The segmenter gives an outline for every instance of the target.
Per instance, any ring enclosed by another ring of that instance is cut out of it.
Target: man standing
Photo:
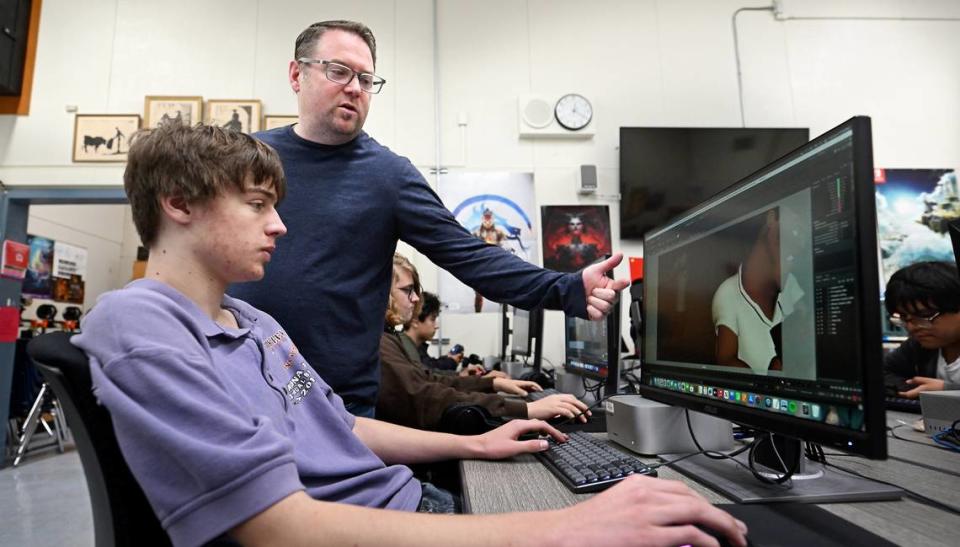
[[[500,248],[483,243],[459,225],[409,160],[393,153],[362,131],[372,96],[381,90],[386,81],[375,74],[376,44],[373,34],[364,24],[346,21],[326,21],[309,26],[296,40],[295,57],[289,66],[289,82],[298,99],[299,124],[256,134],[279,152],[288,182],[289,197],[278,210],[292,235],[278,247],[263,281],[232,286],[230,293],[272,314],[287,330],[305,356],[344,400],[348,409],[358,416],[372,416],[377,396],[379,376],[378,344],[391,281],[392,258],[400,238],[485,296],[524,308],[539,306],[597,320],[609,312],[627,281],[607,279],[603,273],[619,264],[621,254],[577,274],[564,275],[532,266]]]

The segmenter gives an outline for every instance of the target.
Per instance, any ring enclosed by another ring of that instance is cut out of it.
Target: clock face
[[[592,107],[589,101],[581,95],[577,94],[567,94],[560,98],[557,102],[554,110],[556,119],[559,124],[566,129],[571,130],[578,130],[582,129],[588,125],[592,118]]]

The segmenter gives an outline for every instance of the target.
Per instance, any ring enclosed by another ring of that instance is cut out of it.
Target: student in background
[[[529,392],[543,389],[534,382],[503,378],[461,377],[437,374],[424,368],[416,355],[412,356],[404,349],[400,334],[395,331],[398,326],[409,322],[420,302],[421,289],[416,269],[404,256],[395,253],[393,264],[393,278],[388,307],[385,314],[385,329],[380,342],[381,374],[381,391],[376,410],[378,419],[418,429],[436,429],[445,411],[454,404],[463,403],[483,406],[495,417],[535,418],[546,419],[558,416],[573,417],[587,410],[587,405],[568,394],[552,395],[531,403],[522,400],[500,396],[496,392],[525,396]]]
[[[419,311],[404,326],[404,330],[400,336],[405,351],[412,361],[418,359],[424,366],[435,371],[456,371],[463,361],[464,357],[463,347],[458,345],[453,347],[460,349],[457,353],[452,350],[445,356],[434,358],[428,354],[428,341],[434,338],[439,327],[438,318],[441,311],[441,304],[438,296],[430,292],[424,291],[421,296]],[[500,371],[493,371],[487,372],[482,365],[465,364],[458,374],[462,376],[478,374],[493,378],[497,377],[506,378],[510,377],[505,373]]]
[[[895,390],[900,397],[917,399],[922,391],[960,390],[960,280],[956,266],[946,262],[920,262],[899,270],[892,275],[885,290],[885,305],[892,323],[907,330],[909,338],[884,358],[885,379],[888,389]]]

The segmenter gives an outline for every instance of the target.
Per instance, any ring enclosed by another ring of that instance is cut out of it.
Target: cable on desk
[[[945,449],[951,449],[948,446],[936,444],[931,444],[898,436],[895,431],[902,427],[908,427],[908,424],[900,424],[896,426],[887,428],[890,437],[902,441],[920,445],[926,447],[940,450]],[[937,442],[934,437],[934,442]]]
[[[756,437],[752,442],[732,453],[726,454],[720,452],[704,450],[695,437],[689,413],[689,409],[685,409],[686,422],[692,440],[699,451],[708,458],[719,460],[727,459],[746,469],[758,480],[766,484],[783,486],[788,489],[792,487],[791,477],[799,467],[799,457],[792,468],[776,478],[772,479],[765,476],[755,468],[755,450],[764,439],[769,442],[783,469],[787,468],[774,443],[771,434],[768,433],[765,437]],[[741,462],[733,457],[748,450],[748,465]]]
[[[948,429],[932,436],[933,441],[942,447],[956,452],[960,452],[960,431],[958,431],[957,426],[960,422],[960,419],[954,421]]]
[[[901,489],[906,493],[908,497],[920,503],[937,508],[956,515],[960,515],[960,509],[928,497],[897,484],[890,482],[870,477],[853,470],[824,461],[822,464],[861,478],[867,480]]]
[[[945,469],[932,465],[891,455],[888,454],[887,459],[892,460],[927,469],[933,471],[960,477],[960,473]],[[827,453],[824,453],[824,456],[837,457],[846,457],[860,459],[867,459],[863,456],[858,454],[838,453],[831,452]]]
[[[949,470],[943,469],[936,466],[914,461],[903,458],[888,455],[888,459],[894,460],[912,465],[925,468],[934,471],[955,476],[960,477],[960,473]]]

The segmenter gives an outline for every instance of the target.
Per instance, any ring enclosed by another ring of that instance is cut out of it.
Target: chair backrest
[[[116,545],[170,546],[170,540],[160,525],[142,490],[130,471],[118,446],[110,417],[106,409],[98,404],[93,394],[87,356],[69,342],[70,333],[53,332],[36,337],[28,344],[27,351],[52,389],[64,409],[68,424],[74,437],[85,475],[93,512],[96,547],[111,547]]]

